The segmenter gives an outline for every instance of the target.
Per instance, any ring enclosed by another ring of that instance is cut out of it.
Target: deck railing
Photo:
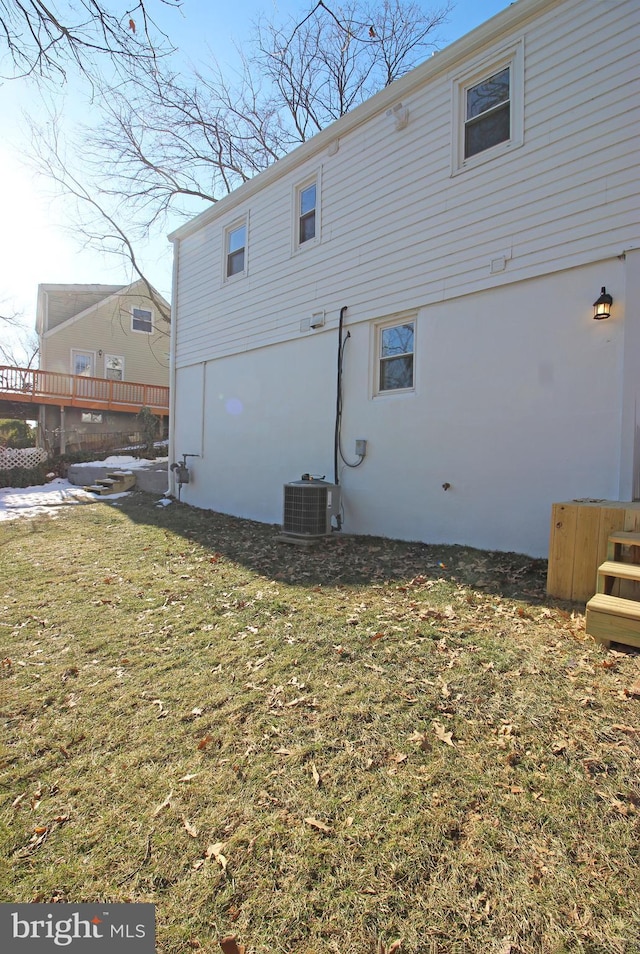
[[[116,410],[135,410],[146,406],[156,413],[167,414],[169,407],[169,387],[162,386],[31,369],[0,365],[0,398],[12,401]]]

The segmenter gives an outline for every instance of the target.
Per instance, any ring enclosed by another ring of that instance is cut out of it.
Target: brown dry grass
[[[69,508],[58,518],[0,526],[3,745],[0,797],[1,897],[13,901],[142,901],[156,903],[159,952],[220,951],[220,939],[233,933],[248,953],[377,954],[401,939],[400,954],[638,954],[639,737],[638,654],[606,651],[585,637],[581,609],[544,598],[545,563],[516,555],[346,537],[308,553],[276,543],[274,528],[178,506],[158,510],[151,498],[136,493],[119,505]]]

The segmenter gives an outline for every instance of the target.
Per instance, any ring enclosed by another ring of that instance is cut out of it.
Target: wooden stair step
[[[640,581],[640,564],[626,563],[608,560],[601,564],[597,571],[599,575],[607,576],[636,581]]]
[[[640,648],[640,603],[635,601],[598,593],[588,601],[586,609],[586,632],[599,642],[609,646],[612,641]]]
[[[617,543],[629,546],[640,546],[640,532],[632,531],[624,531],[620,530],[609,533],[608,537],[609,543]]]
[[[106,487],[96,484],[92,485],[86,485],[82,488],[86,491],[102,495],[108,492],[108,490]]]

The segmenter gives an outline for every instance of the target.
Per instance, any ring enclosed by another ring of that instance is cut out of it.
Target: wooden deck
[[[148,407],[155,415],[166,416],[169,412],[169,387],[60,373],[0,365],[0,400],[36,405],[53,405],[61,407],[76,407],[99,411],[103,410],[136,413],[143,407]]]

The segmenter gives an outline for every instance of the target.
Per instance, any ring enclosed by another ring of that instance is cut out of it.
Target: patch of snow
[[[74,464],[74,468],[103,466],[116,468],[121,471],[129,472],[152,464],[163,464],[169,458],[157,458],[153,460],[128,456],[110,456],[103,460],[99,460]]]
[[[0,521],[15,519],[21,517],[32,517],[43,514],[58,516],[53,508],[63,506],[92,503],[96,501],[96,496],[91,494],[61,478],[55,478],[49,484],[24,488],[0,488]]]

